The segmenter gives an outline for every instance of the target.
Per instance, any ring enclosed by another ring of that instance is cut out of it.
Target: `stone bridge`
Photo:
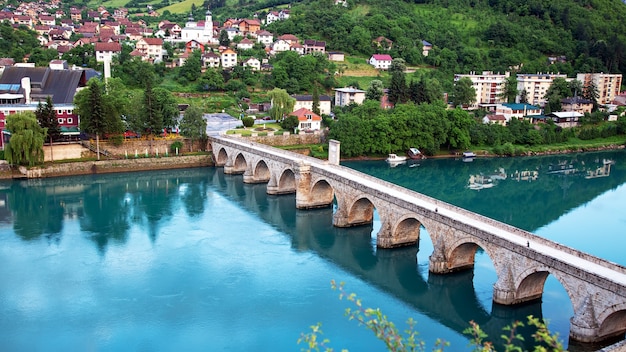
[[[223,166],[225,174],[243,174],[244,183],[267,183],[267,194],[279,194],[296,193],[296,208],[303,209],[336,206],[333,216],[333,226],[348,227],[373,223],[374,209],[378,212],[381,224],[376,241],[378,247],[389,248],[415,245],[418,241],[421,226],[427,229],[433,242],[434,251],[430,256],[429,271],[438,275],[473,268],[476,251],[480,246],[492,261],[498,277],[493,289],[493,303],[508,305],[520,304],[541,299],[547,275],[553,275],[564,287],[574,308],[574,315],[570,320],[570,339],[582,342],[598,342],[617,337],[623,337],[626,330],[626,268],[537,236],[531,233],[353,170],[339,166],[339,142],[331,141],[328,162],[251,142],[241,138],[209,137],[216,165]]]

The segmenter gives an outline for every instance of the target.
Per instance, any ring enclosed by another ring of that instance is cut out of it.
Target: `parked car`
[[[128,130],[124,132],[124,138],[138,138],[142,136],[140,134],[130,130]]]

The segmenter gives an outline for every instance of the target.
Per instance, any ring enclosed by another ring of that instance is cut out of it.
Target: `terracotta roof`
[[[141,38],[149,45],[163,45],[163,40],[160,38]]]
[[[115,52],[121,52],[121,44],[116,42],[96,42],[95,45],[95,51],[98,52],[110,51]]]
[[[312,111],[308,109],[304,108],[301,108],[289,114],[291,116],[297,116],[299,121],[307,121],[308,119],[307,115],[310,115],[312,121],[321,121],[322,119],[321,117]]]

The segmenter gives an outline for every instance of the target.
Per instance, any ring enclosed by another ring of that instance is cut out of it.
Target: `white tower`
[[[211,42],[211,41],[213,37],[213,29],[212,14],[211,12],[208,8],[205,17],[204,31],[203,35],[206,40],[206,42]]]

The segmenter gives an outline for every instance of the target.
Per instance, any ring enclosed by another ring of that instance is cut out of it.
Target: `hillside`
[[[391,0],[348,1],[348,7],[337,5],[331,0],[309,0],[292,4],[290,19],[269,25],[269,29],[276,34],[292,33],[304,38],[313,38],[327,41],[327,50],[338,50],[365,58],[384,49],[372,46],[372,40],[382,35],[394,42],[389,51],[393,57],[402,57],[411,65],[427,65],[436,67],[447,76],[453,73],[488,70],[501,72],[518,66],[522,72],[563,72],[571,75],[577,72],[607,72],[620,73],[626,71],[626,23],[621,19],[626,18],[626,7],[620,0],[555,0],[551,2],[515,0],[437,0],[410,2]],[[238,7],[211,8],[216,18],[226,18],[236,13],[242,16],[256,12],[263,16],[262,7],[276,2],[252,2]],[[421,53],[422,39],[432,43],[434,48],[426,59]],[[548,57],[562,57],[564,62],[549,64]]]

